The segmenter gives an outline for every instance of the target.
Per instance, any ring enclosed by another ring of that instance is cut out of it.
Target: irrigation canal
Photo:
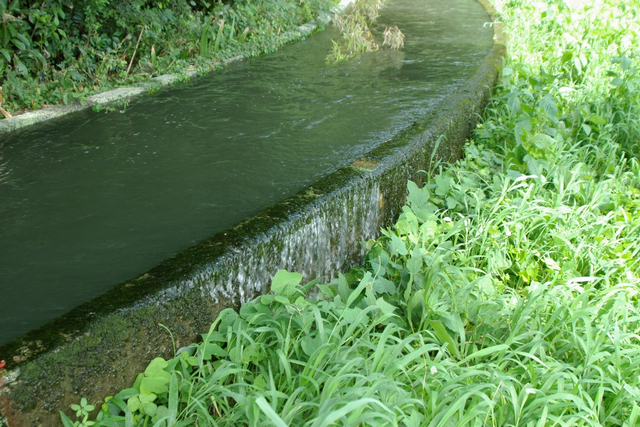
[[[324,62],[336,32],[330,29],[267,56],[242,61],[218,72],[133,100],[124,114],[83,112],[1,136],[0,147],[0,345],[143,272],[180,251],[263,210],[355,160],[425,114],[473,74],[492,46],[492,33],[485,10],[474,0],[393,0],[379,19],[380,24],[397,25],[407,38],[402,51],[379,50],[333,66]]]

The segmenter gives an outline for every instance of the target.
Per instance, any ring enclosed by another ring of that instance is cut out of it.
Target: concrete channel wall
[[[409,178],[420,183],[419,170],[428,170],[433,160],[451,162],[461,157],[464,143],[486,103],[500,70],[505,51],[504,40],[498,25],[494,25],[494,45],[475,75],[428,114],[359,160],[321,180],[307,189],[228,230],[203,241],[141,275],[117,286],[107,293],[1,347],[0,359],[8,362],[0,379],[0,426],[60,426],[59,410],[70,413],[69,406],[84,397],[95,404],[127,387],[155,356],[172,357],[174,349],[198,340],[198,334],[206,331],[219,312],[226,307],[236,307],[269,289],[270,277],[280,268],[303,272],[308,280],[318,276],[327,280],[338,271],[343,271],[361,260],[361,241],[376,237],[380,227],[388,225],[395,219],[406,198],[406,183]],[[481,0],[491,15],[494,11]]]

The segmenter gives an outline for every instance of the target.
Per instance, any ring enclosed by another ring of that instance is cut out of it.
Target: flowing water
[[[407,39],[403,51],[379,50],[336,65],[323,62],[337,33],[330,29],[267,56],[241,61],[219,72],[132,101],[125,113],[80,113],[0,137],[0,345],[137,275],[197,242],[231,226],[292,195],[321,178],[349,164],[427,112],[473,74],[491,47],[492,33],[485,10],[473,0],[392,0],[378,22],[400,27]],[[286,263],[286,251],[297,250],[284,244],[281,259]],[[329,217],[324,226],[333,226]]]

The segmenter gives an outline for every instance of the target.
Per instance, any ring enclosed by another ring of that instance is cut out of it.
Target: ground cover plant
[[[239,55],[250,56],[271,51],[296,37],[292,31],[299,25],[317,18],[319,13],[326,15],[333,2],[324,0],[229,0],[223,1],[187,0],[158,1],[140,0],[59,0],[31,2],[12,0],[0,0],[0,86],[2,90],[2,107],[9,112],[40,108],[49,104],[69,103],[109,88],[133,84],[167,72],[179,73],[188,67],[208,69],[221,60]]]
[[[633,426],[640,422],[640,319],[638,293],[640,282],[640,101],[638,67],[638,2],[607,1],[571,8],[561,1],[499,0],[495,4],[510,33],[509,52],[500,83],[461,161],[426,172],[423,187],[409,181],[407,203],[396,223],[367,244],[365,263],[329,284],[302,283],[302,275],[281,271],[274,277],[270,293],[234,310],[224,310],[200,343],[180,349],[172,360],[155,359],[132,387],[105,401],[94,425],[116,426],[213,425],[327,426],[332,425],[465,426]],[[89,425],[87,401],[76,406],[78,425]],[[319,294],[312,298],[307,294],[314,286]],[[64,415],[65,425],[74,424]]]

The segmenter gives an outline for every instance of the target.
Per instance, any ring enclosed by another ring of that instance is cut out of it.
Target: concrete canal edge
[[[84,397],[97,406],[107,396],[127,387],[154,357],[172,357],[174,350],[198,339],[198,333],[206,332],[219,311],[230,306],[235,307],[268,290],[269,279],[280,267],[303,272],[308,278],[325,277],[358,261],[363,253],[359,241],[373,238],[379,227],[388,225],[397,215],[406,198],[406,180],[422,181],[420,170],[429,170],[432,160],[451,162],[461,157],[464,144],[488,100],[499,73],[505,53],[504,36],[489,4],[479,0],[492,16],[494,24],[494,44],[476,74],[428,114],[354,163],[332,174],[305,190],[249,219],[190,248],[143,274],[117,286],[107,293],[0,347],[0,359],[7,363],[0,373],[0,426],[60,426],[59,410],[70,414],[69,406]]]

